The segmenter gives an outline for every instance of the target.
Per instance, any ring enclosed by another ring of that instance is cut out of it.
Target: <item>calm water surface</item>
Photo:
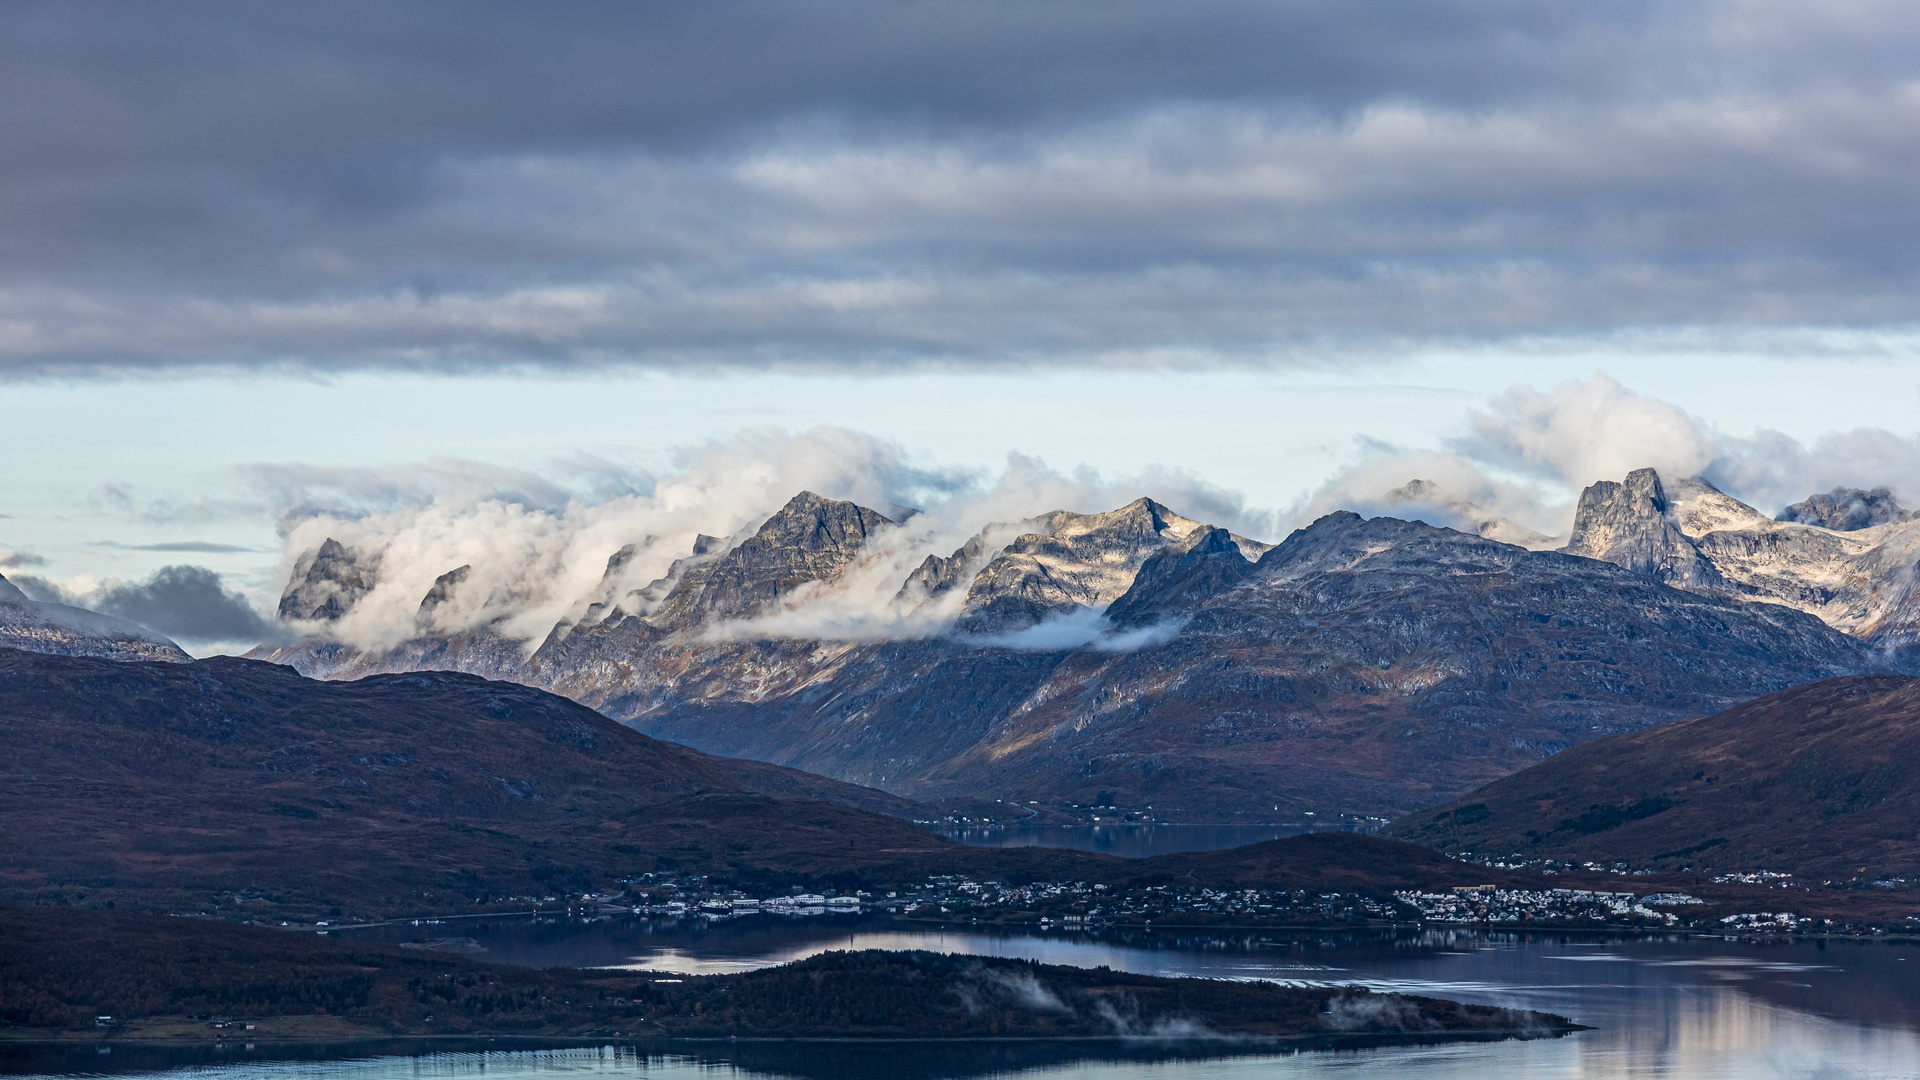
[[[1786,1077],[1920,1078],[1920,942],[1757,944],[1701,939],[1431,932],[1310,934],[1165,932],[1062,937],[911,925],[858,916],[799,919],[756,916],[719,923],[607,920],[585,925],[497,920],[373,928],[352,933],[380,941],[469,936],[483,951],[476,958],[516,963],[630,967],[695,973],[742,970],[836,948],[913,948],[1019,957],[1148,973],[1365,985],[1560,1012],[1597,1029],[1557,1039],[1283,1055],[1241,1052],[1231,1046],[1019,1044],[827,1045],[721,1044],[669,1053],[620,1046],[518,1051],[492,1043],[382,1046],[388,1057],[366,1057],[366,1048],[304,1049],[305,1060],[275,1060],[237,1048],[164,1058],[126,1046],[101,1055],[90,1045],[47,1058],[0,1053],[0,1069],[12,1073],[145,1075],[212,1080],[264,1077],[385,1080],[643,1076],[674,1080],[762,1077],[848,1078],[1002,1076],[1112,1080],[1337,1076],[1486,1080],[1490,1077],[1705,1080]]]

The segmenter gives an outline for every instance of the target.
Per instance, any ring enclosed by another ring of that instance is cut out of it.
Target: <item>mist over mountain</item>
[[[1390,816],[1439,801],[1585,740],[1709,712],[1797,683],[1886,667],[1888,655],[1811,612],[1737,593],[1700,553],[1652,507],[1652,475],[1588,492],[1568,553],[1538,551],[1420,522],[1332,513],[1273,547],[1186,517],[1148,498],[1099,514],[1058,511],[986,527],[946,553],[926,553],[915,515],[802,493],[750,531],[724,540],[701,535],[655,580],[629,588],[633,551],[621,546],[587,594],[596,598],[529,649],[500,627],[415,636],[383,651],[320,638],[260,654],[327,678],[439,666],[528,682],[574,698],[651,734],[731,756],[763,759],[920,798],[983,796],[1022,801],[1109,803],[1203,817],[1316,813]],[[378,559],[330,540],[310,555],[286,592],[296,609],[365,579]],[[1688,525],[1759,518],[1700,482],[1688,482]],[[471,578],[454,566],[417,603],[423,628],[439,606],[458,603]]]

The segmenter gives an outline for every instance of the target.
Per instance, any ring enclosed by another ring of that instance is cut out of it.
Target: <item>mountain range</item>
[[[1592,738],[1702,715],[1796,683],[1896,667],[1917,623],[1912,567],[1920,552],[1920,524],[1882,492],[1819,496],[1774,522],[1695,478],[1672,483],[1645,469],[1586,489],[1567,548],[1544,552],[1413,521],[1332,513],[1271,546],[1184,517],[1146,498],[1105,514],[1056,513],[986,528],[949,555],[931,555],[901,579],[888,604],[895,631],[880,635],[798,629],[782,620],[846,580],[913,519],[803,492],[744,537],[703,537],[659,579],[637,589],[619,586],[631,548],[612,553],[601,588],[533,649],[490,626],[435,630],[435,610],[457,596],[470,568],[450,567],[421,600],[418,635],[396,647],[366,651],[331,638],[328,629],[373,585],[378,561],[332,541],[301,559],[280,608],[311,630],[305,641],[255,654],[324,678],[445,667],[549,688],[650,734],[720,754],[765,760],[922,800],[992,797],[1021,803],[1111,805],[1189,819],[1355,815],[1387,818],[1438,803]]]

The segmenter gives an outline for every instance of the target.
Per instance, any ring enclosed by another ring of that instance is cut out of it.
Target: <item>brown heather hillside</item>
[[[1821,681],[1777,692],[1714,715],[1593,741],[1484,787],[1452,803],[1396,820],[1385,834],[1452,852],[1469,851],[1487,856],[1631,862],[1636,867],[1725,871],[1770,870],[1807,878],[1920,877],[1920,677],[1863,675]]]
[[[717,875],[743,885],[916,883],[932,873],[1122,883],[1147,879],[1350,890],[1476,883],[1485,873],[1400,843],[1334,835],[1279,840],[1221,856],[1128,860],[1068,850],[967,848],[874,808],[913,806],[892,796],[769,765],[718,758],[641,735],[584,707],[539,690],[451,673],[390,674],[347,683],[309,680],[282,666],[228,658],[188,663],[128,663],[0,650],[0,902],[130,907],[260,918],[360,917],[526,907],[520,897],[617,890],[623,876],[664,871]]]

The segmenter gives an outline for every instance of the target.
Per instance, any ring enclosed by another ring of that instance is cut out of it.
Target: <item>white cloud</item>
[[[1635,468],[1652,467],[1668,477],[1701,476],[1767,514],[1831,487],[1891,487],[1906,507],[1920,506],[1920,436],[1864,427],[1828,433],[1807,444],[1773,430],[1735,436],[1670,403],[1637,393],[1602,372],[1588,380],[1565,382],[1547,390],[1516,385],[1469,416],[1464,432],[1435,451],[1376,445],[1289,513],[1296,524],[1336,509],[1426,519],[1429,523],[1473,531],[1475,522],[1443,499],[1411,508],[1388,493],[1412,479],[1432,480],[1446,495],[1554,538],[1567,535],[1579,490],[1598,480],[1619,480]]]
[[[882,533],[833,586],[801,589],[784,608],[741,626],[716,626],[712,634],[860,640],[943,633],[959,613],[964,589],[923,607],[895,599],[906,576],[929,555],[948,556],[993,523],[1017,523],[1054,509],[1097,513],[1150,493],[1181,514],[1264,535],[1272,518],[1244,507],[1238,497],[1181,472],[1155,471],[1128,477],[1059,473],[1036,460],[1015,455],[997,477],[917,466],[892,444],[843,429],[817,429],[796,435],[768,429],[685,449],[661,476],[611,483],[614,493],[593,497],[572,494],[558,482],[472,463],[449,462],[392,470],[335,470],[285,466],[257,467],[249,475],[281,507],[285,545],[282,573],[330,537],[358,552],[377,577],[373,589],[334,625],[315,628],[362,647],[389,647],[416,634],[419,604],[439,576],[463,565],[473,570],[433,616],[435,630],[451,633],[484,627],[532,646],[598,596],[609,556],[630,543],[637,549],[609,593],[617,598],[664,575],[673,560],[690,554],[698,534],[742,538],[802,489],[894,514],[895,506],[918,509],[900,528]],[[1021,530],[1006,526],[993,535],[1003,545]]]
[[[1598,479],[1621,477],[1634,468],[1653,466],[1666,474],[1696,476],[1714,462],[1722,441],[1701,421],[1671,403],[1637,394],[1603,373],[1588,381],[1569,381],[1544,392],[1530,387],[1512,387],[1472,420],[1472,435],[1461,441],[1462,449],[1476,459],[1515,473],[1547,478],[1574,489]]]

